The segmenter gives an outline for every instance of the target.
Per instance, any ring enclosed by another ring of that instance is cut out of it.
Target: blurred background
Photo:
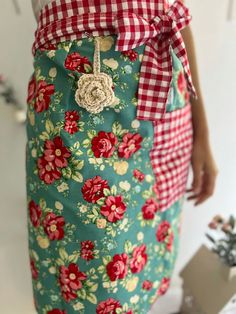
[[[190,7],[193,17],[192,28],[194,33],[202,88],[204,96],[212,146],[219,170],[218,180],[215,195],[199,207],[194,207],[191,201],[186,201],[184,207],[182,226],[181,244],[171,288],[165,297],[157,303],[153,309],[152,313],[169,314],[177,311],[181,301],[181,281],[178,274],[200,245],[205,242],[205,234],[208,223],[215,214],[229,215],[236,212],[236,195],[235,191],[236,183],[236,125],[235,121],[236,113],[235,95],[236,87],[235,75],[236,71],[236,2],[229,0],[209,0],[199,1],[189,0],[186,4]],[[27,248],[26,213],[25,166],[25,143],[26,137],[24,124],[19,123],[23,117],[21,109],[26,107],[26,96],[28,80],[33,70],[31,50],[36,23],[34,18],[29,0],[19,0],[18,4],[8,0],[0,0],[0,38],[1,42],[0,57],[0,73],[14,88],[17,100],[14,106],[7,104],[1,97],[0,102],[0,172],[1,176],[0,185],[0,204],[1,208],[0,231],[0,312],[4,314],[35,314],[33,307],[30,272]],[[189,182],[192,182],[190,173]]]

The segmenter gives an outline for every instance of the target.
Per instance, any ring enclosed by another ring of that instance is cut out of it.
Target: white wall
[[[218,181],[214,197],[199,207],[194,207],[191,203],[186,201],[184,209],[181,246],[176,267],[177,273],[180,269],[204,240],[204,234],[208,222],[214,214],[221,213],[227,215],[236,211],[236,195],[235,191],[236,181],[236,129],[235,125],[236,109],[235,99],[233,93],[236,89],[235,81],[236,65],[235,59],[236,53],[236,22],[226,22],[227,7],[227,1],[217,0],[209,0],[199,1],[189,0],[188,2],[194,16],[192,25],[195,37],[201,82],[210,129],[212,146],[219,170]],[[30,296],[31,290],[26,247],[26,215],[24,173],[24,150],[25,132],[23,127],[16,124],[11,110],[0,103],[0,139],[1,143],[0,168],[1,179],[0,184],[1,212],[0,229],[4,236],[0,238],[0,256],[1,270],[4,269],[6,279],[0,281],[1,308],[5,305],[4,314],[21,313],[27,314],[31,313],[32,303]],[[31,48],[35,23],[29,0],[20,0],[21,16],[16,16],[11,1],[7,0],[1,0],[0,7],[0,37],[1,41],[0,56],[0,72],[6,75],[13,83],[22,102],[25,101],[28,79],[32,71],[32,63]],[[27,286],[21,284],[26,282],[27,277]],[[15,298],[12,303],[12,294]]]

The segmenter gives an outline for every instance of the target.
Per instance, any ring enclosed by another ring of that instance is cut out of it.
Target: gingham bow
[[[146,43],[145,50],[140,71],[140,75],[138,95],[137,118],[147,120],[154,120],[162,118],[165,110],[172,78],[172,60],[170,48],[172,48],[179,59],[181,60],[185,74],[188,88],[192,95],[196,98],[196,93],[193,85],[185,45],[180,30],[187,26],[191,20],[188,8],[180,1],[176,1],[169,9],[167,13],[156,17],[149,21],[143,17],[132,12],[124,11],[118,14],[115,23],[116,31],[118,35],[115,50],[125,51],[132,49]]]

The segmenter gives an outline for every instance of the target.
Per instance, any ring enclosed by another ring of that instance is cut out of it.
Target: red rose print
[[[81,244],[81,253],[80,251],[81,258],[82,258],[88,261],[94,259],[93,252],[94,247],[94,243],[92,241],[88,240],[84,241],[82,241]]]
[[[167,250],[171,252],[173,247],[174,238],[174,234],[172,231],[170,235],[169,234],[169,239],[167,245],[166,244]]]
[[[178,87],[179,92],[182,94],[186,91],[187,88],[186,81],[184,74],[182,71],[180,71],[178,77],[177,81]]]
[[[68,148],[64,146],[63,142],[60,136],[56,136],[53,140],[46,140],[44,146],[44,157],[48,162],[52,162],[56,165],[55,166],[60,168],[67,167],[68,163],[67,160],[71,155],[71,153]]]
[[[48,109],[49,108],[50,100],[51,95],[53,95],[55,91],[55,88],[53,84],[47,84],[44,80],[40,80],[38,83],[36,90],[36,96],[35,107],[34,107],[36,112],[39,113]]]
[[[133,313],[132,309],[130,309],[126,312],[124,313],[126,314],[133,314]]]
[[[143,244],[140,246],[135,248],[133,252],[133,256],[131,260],[130,261],[130,268],[132,273],[138,273],[142,271],[147,262],[147,257],[148,257],[146,253],[146,246],[147,245]]]
[[[83,195],[83,198],[88,202],[92,203],[96,203],[100,198],[104,197],[103,189],[107,188],[108,190],[109,188],[107,180],[103,180],[100,176],[96,176],[94,177],[86,180],[81,190]]]
[[[93,250],[94,248],[94,243],[93,242],[89,240],[84,240],[86,241],[82,241],[81,244],[81,249]]]
[[[94,153],[94,156],[97,158],[102,157],[109,158],[113,153],[115,149],[115,146],[118,141],[116,136],[111,132],[109,132],[99,131],[97,136],[94,137],[91,142],[92,146],[91,148]]]
[[[154,219],[156,211],[157,212],[159,208],[159,207],[158,203],[152,198],[149,199],[148,198],[142,208],[142,212],[143,218],[147,220],[151,220]]]
[[[167,238],[169,235],[171,230],[171,226],[169,222],[167,221],[163,221],[158,227],[156,234],[157,241],[160,242],[164,242]]]
[[[55,44],[49,43],[45,43],[40,49],[41,51],[56,50],[57,49],[57,45]]]
[[[39,227],[40,223],[40,218],[42,215],[42,210],[39,205],[37,205],[32,199],[29,203],[28,207],[29,207],[30,218],[31,222],[32,223],[34,227]]]
[[[36,81],[34,76],[33,76],[30,81],[28,85],[28,91],[27,102],[28,104],[33,100],[35,96],[36,86]]]
[[[131,157],[131,155],[141,148],[141,146],[140,144],[142,140],[142,137],[137,133],[133,134],[131,133],[127,133],[123,136],[122,141],[123,142],[119,145],[118,150],[118,156],[122,158],[124,158],[123,157],[127,159]]]
[[[66,122],[65,120],[64,126],[64,130],[70,134],[74,134],[74,133],[78,132],[79,129],[76,121],[72,121],[68,120]]]
[[[116,309],[122,308],[120,302],[112,298],[110,298],[104,301],[101,301],[98,305],[96,309],[96,314],[116,314]]]
[[[151,281],[147,280],[145,280],[142,285],[142,289],[147,290],[148,291],[152,289],[153,285],[153,283]]]
[[[61,178],[61,172],[55,167],[54,163],[50,162],[47,161],[44,156],[43,156],[39,158],[37,162],[38,172],[40,179],[44,181],[47,184],[51,184],[56,180]]]
[[[77,297],[76,291],[71,289],[70,289],[68,285],[65,285],[61,284],[61,292],[62,296],[66,302],[70,302],[72,300],[76,299]]]
[[[170,285],[170,278],[168,278],[164,277],[161,282],[160,287],[157,293],[159,294],[157,295],[164,295],[167,291]]]
[[[75,121],[77,122],[80,118],[80,117],[77,111],[75,110],[71,110],[73,111],[66,111],[65,114],[65,120],[68,121]]]
[[[135,50],[129,49],[131,50],[123,51],[122,54],[126,56],[131,60],[129,61],[135,61],[137,59],[138,55],[138,54]]]
[[[90,65],[91,67],[91,64],[87,57],[84,57],[79,54],[80,53],[74,52],[67,56],[66,60],[65,61],[65,68],[72,71],[76,71],[84,73],[86,72],[86,68],[85,65]]]
[[[94,259],[94,253],[90,250],[81,250],[81,255],[80,253],[81,258],[85,259],[85,260],[89,261],[93,259]]]
[[[133,174],[136,179],[141,182],[144,180],[145,176],[140,170],[136,169],[134,169]]]
[[[67,313],[63,310],[58,309],[54,309],[52,310],[47,312],[47,314],[65,314]]]
[[[118,279],[123,279],[127,275],[128,269],[128,255],[125,253],[121,253],[123,254],[116,254],[113,256],[113,260],[109,262],[106,266],[107,273],[111,281],[114,281]]]
[[[105,205],[102,206],[100,211],[102,215],[106,217],[108,221],[113,223],[117,221],[122,219],[126,210],[126,206],[121,195],[115,196],[111,196],[113,195],[109,196],[108,196],[105,201]]]
[[[61,240],[64,236],[64,230],[63,228],[65,224],[64,217],[62,216],[57,216],[53,213],[48,213],[43,221],[44,230],[45,232],[48,236],[50,240]]]
[[[77,297],[76,293],[74,292],[82,288],[82,281],[86,279],[87,275],[83,272],[81,272],[77,264],[73,263],[70,263],[68,267],[64,266],[60,266],[59,284],[60,283],[63,296],[67,301],[68,302],[73,299]]]
[[[35,281],[38,277],[38,271],[35,264],[34,260],[31,258],[30,259],[30,265],[32,277]]]

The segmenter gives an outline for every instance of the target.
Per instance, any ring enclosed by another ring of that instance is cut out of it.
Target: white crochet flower
[[[83,74],[79,79],[77,83],[78,87],[75,95],[75,99],[78,105],[84,108],[88,111],[92,113],[98,113],[102,111],[104,107],[111,105],[115,98],[114,92],[112,88],[113,82],[111,77],[105,73],[99,73],[97,74]]]

